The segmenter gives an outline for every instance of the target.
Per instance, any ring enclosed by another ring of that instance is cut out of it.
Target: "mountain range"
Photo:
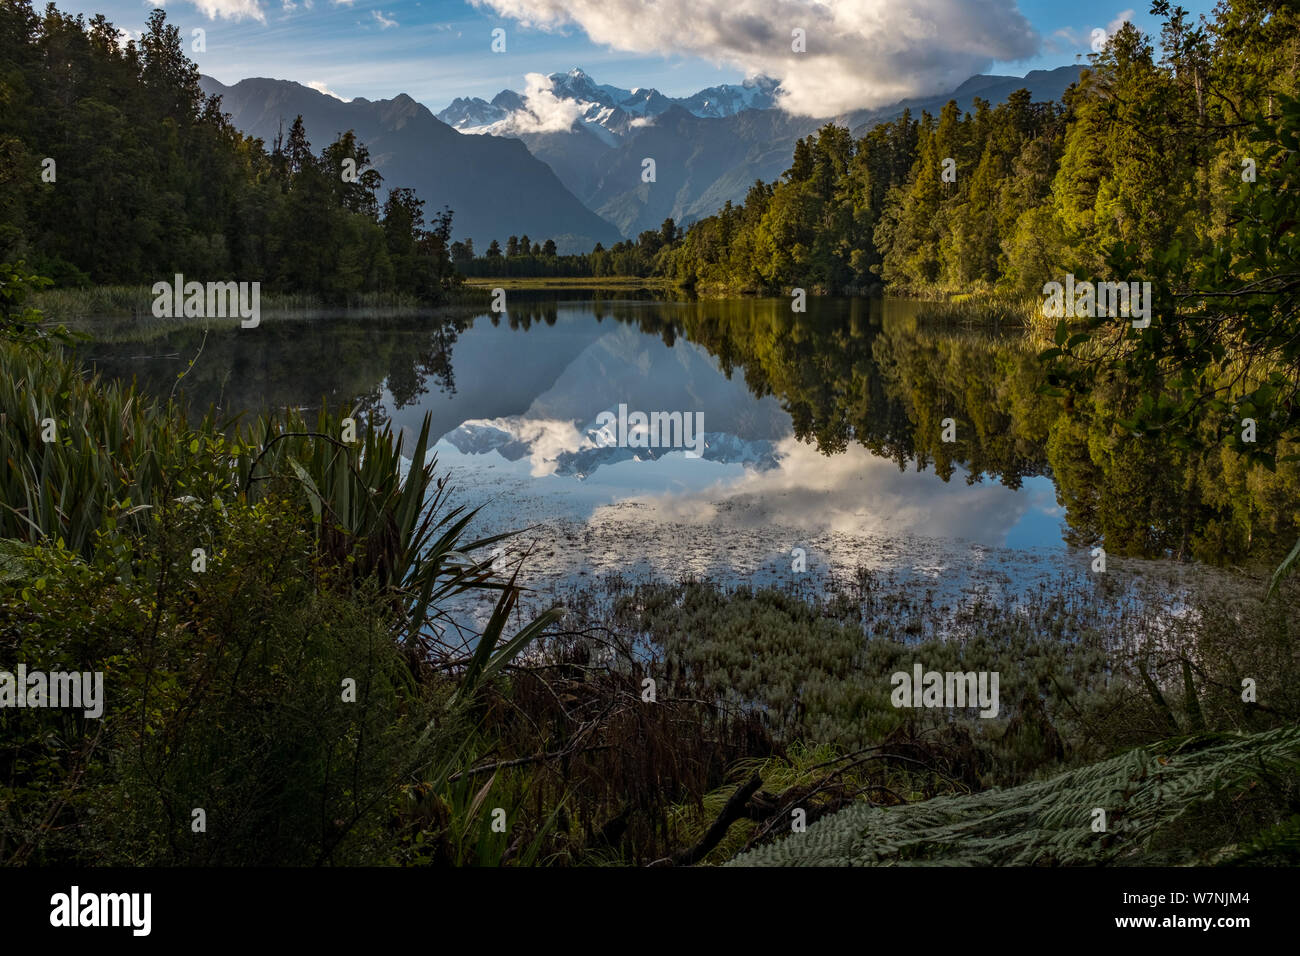
[[[825,119],[791,115],[779,109],[780,82],[766,77],[712,87],[686,97],[670,97],[650,88],[627,89],[598,83],[580,68],[545,76],[530,73],[525,90],[503,90],[491,99],[457,98],[437,115],[404,94],[389,100],[342,100],[290,81],[249,78],[229,87],[203,76],[204,92],[218,95],[238,129],[269,142],[299,114],[317,150],[346,129],[355,130],[388,186],[411,186],[432,208],[452,207],[456,238],[472,238],[479,250],[512,234],[555,239],[560,252],[588,251],[598,241],[605,245],[656,228],[669,216],[682,225],[716,212],[726,201],[741,202],[754,180],[774,181],[789,166],[795,142],[830,121],[849,128],[858,137],[876,123],[891,121],[905,110],[938,112],[949,99],[968,111],[977,97],[996,104],[1021,87],[1029,89],[1034,101],[1057,100],[1078,77],[1081,66],[1067,66],[1023,76],[975,75],[951,91]],[[643,159],[655,159],[655,182],[642,182]]]
[[[556,119],[579,123],[610,146],[632,129],[676,106],[698,117],[715,119],[733,115],[745,109],[770,109],[776,106],[777,81],[760,76],[738,85],[726,84],[702,90],[689,97],[673,98],[648,88],[624,89],[608,85],[599,85],[579,67],[564,74],[555,73],[543,78],[536,75],[535,87],[522,93],[504,89],[489,102],[479,98],[457,98],[436,117],[463,132],[508,135],[538,131],[538,127]],[[549,101],[574,106],[560,111],[558,116],[545,110],[541,116],[529,101],[539,93],[549,94]]]
[[[617,229],[583,205],[546,164],[533,156],[518,138],[464,135],[437,119],[431,111],[405,94],[386,100],[371,101],[359,98],[346,102],[294,82],[261,78],[246,79],[228,87],[207,76],[200,79],[205,94],[222,96],[222,107],[237,128],[270,144],[281,130],[286,134],[295,117],[301,113],[309,140],[316,152],[350,128],[369,150],[374,167],[383,175],[386,187],[409,186],[426,202],[426,214],[448,205],[453,211],[454,236],[459,239],[471,238],[483,250],[494,237],[503,241],[510,232],[554,239],[563,252],[589,251],[596,242],[611,244],[621,238]]]

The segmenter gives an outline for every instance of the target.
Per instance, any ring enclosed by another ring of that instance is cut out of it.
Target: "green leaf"
[[[1268,592],[1269,597],[1273,596],[1277,591],[1282,580],[1293,571],[1296,564],[1300,557],[1300,538],[1292,550],[1284,559],[1273,574]]]
[[[315,484],[305,468],[290,456],[286,456],[287,461],[302,483],[307,493],[312,509],[315,522],[321,523],[323,500]]]

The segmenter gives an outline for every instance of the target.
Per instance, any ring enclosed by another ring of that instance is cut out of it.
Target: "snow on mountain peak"
[[[504,135],[567,132],[580,125],[611,146],[632,130],[647,125],[650,120],[676,105],[701,118],[721,118],[748,109],[767,109],[775,107],[778,82],[762,75],[747,78],[740,84],[724,84],[703,90],[689,97],[671,98],[652,88],[638,87],[628,90],[610,85],[598,85],[578,66],[565,73],[527,74],[524,93],[505,90],[490,103],[478,98],[458,98],[437,116],[462,132]]]

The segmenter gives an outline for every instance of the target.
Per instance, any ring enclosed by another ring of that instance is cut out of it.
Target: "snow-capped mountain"
[[[500,135],[569,132],[579,125],[610,146],[632,131],[675,106],[701,118],[721,118],[749,109],[773,109],[779,82],[762,76],[741,83],[717,85],[683,98],[668,97],[651,88],[626,89],[606,84],[598,84],[579,67],[565,73],[529,74],[525,91],[504,90],[489,102],[481,98],[456,98],[437,117],[462,132]]]
[[[489,126],[505,118],[510,111],[480,98],[468,98],[458,97],[437,116],[440,120],[462,130]]]
[[[671,218],[680,226],[714,213],[726,202],[740,203],[755,180],[774,181],[788,168],[796,139],[815,133],[826,119],[789,114],[778,107],[779,82],[765,77],[712,87],[685,98],[670,98],[650,88],[626,89],[596,82],[580,68],[565,73],[529,74],[524,92],[503,91],[491,101],[458,99],[439,116],[463,133],[485,133],[522,140],[532,155],[544,162],[579,200],[630,238]],[[861,136],[876,123],[893,120],[908,108],[916,118],[924,110],[936,115],[950,98],[957,101],[959,109],[971,110],[976,97],[996,104],[1019,88],[1029,89],[1035,101],[1057,100],[1078,77],[1080,67],[1073,66],[1015,76],[975,76],[952,90],[836,117],[834,121]],[[653,157],[657,164],[656,186],[650,189],[641,179],[644,158]]]
[[[592,421],[579,428],[568,422],[538,421],[518,417],[466,421],[440,439],[464,454],[484,454],[494,451],[509,462],[530,457],[537,469],[535,473],[568,476],[584,479],[603,466],[619,462],[656,460],[679,449],[626,447],[616,444],[608,429]],[[758,471],[767,471],[780,464],[775,441],[743,438],[725,432],[705,432],[701,459],[723,463],[739,463]]]
[[[747,109],[769,109],[775,107],[779,82],[766,77],[761,76],[745,80],[741,85],[725,84],[704,89],[690,97],[677,101],[680,105],[693,115],[704,118],[719,118],[733,115]]]

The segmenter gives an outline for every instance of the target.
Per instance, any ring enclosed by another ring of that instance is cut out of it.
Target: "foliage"
[[[348,130],[317,154],[306,139],[301,117],[269,146],[239,133],[220,110],[220,98],[203,96],[196,65],[186,57],[180,32],[160,9],[152,12],[142,37],[119,44],[118,30],[100,14],[90,19],[61,13],[52,4],[39,16],[28,0],[0,2],[0,181],[0,260],[24,258],[62,285],[153,283],[180,273],[192,278],[262,282],[268,292],[309,293],[332,302],[347,302],[364,294],[413,295],[425,301],[438,300],[457,284],[449,256],[451,210],[440,213],[433,229],[425,229],[419,202],[409,190],[393,189],[381,211],[376,197],[382,179],[370,165],[369,150]],[[355,164],[355,179],[342,176],[347,161]]]
[[[1158,0],[1152,12],[1165,20],[1158,60],[1149,40],[1129,23],[1115,34],[1060,103],[1034,103],[1023,89],[995,107],[976,97],[973,112],[962,114],[952,100],[937,115],[904,113],[892,122],[877,125],[857,139],[832,123],[796,144],[790,169],[775,183],[755,182],[745,200],[691,225],[684,237],[654,268],[704,292],[769,292],[798,287],[828,291],[858,291],[882,284],[894,293],[1000,293],[1038,296],[1044,283],[1072,269],[1081,277],[1107,266],[1105,251],[1122,242],[1146,266],[1161,256],[1213,274],[1234,257],[1268,255],[1275,264],[1294,263],[1294,250],[1282,231],[1274,234],[1281,242],[1259,244],[1261,215],[1282,226],[1295,191],[1284,168],[1289,138],[1274,125],[1300,87],[1295,66],[1300,26],[1294,6],[1274,0],[1228,0],[1197,27],[1188,22],[1185,11]],[[1259,174],[1252,212],[1238,215],[1243,155],[1257,160]]]
[[[507,634],[518,586],[492,577],[488,563],[469,555],[497,538],[472,541],[465,532],[474,513],[447,506],[447,487],[426,459],[427,420],[409,469],[391,430],[357,421],[355,448],[342,441],[343,419],[322,411],[311,434],[293,412],[247,426],[206,416],[192,427],[183,409],[104,382],[41,342],[0,341],[0,419],[8,421],[0,558],[0,648],[6,661],[26,662],[33,670],[103,671],[107,707],[99,720],[65,708],[0,711],[0,859],[14,864],[301,864],[391,862],[404,837],[394,815],[409,785],[447,794],[477,745],[479,698],[558,615],[552,612]],[[470,662],[429,637],[430,627],[449,618],[446,600],[464,592],[499,593],[496,610]],[[42,441],[39,418],[56,422],[57,440]],[[208,831],[193,830],[192,809],[206,811]],[[459,818],[446,824],[464,831],[483,822]]]
[[[944,797],[918,804],[882,808],[861,803],[776,842],[733,859],[730,866],[999,865],[1171,865],[1210,861],[1247,835],[1276,823],[1278,804],[1296,800],[1296,772],[1300,764],[1300,724],[1256,734],[1197,736],[1134,750],[1090,766],[1006,790],[991,790],[977,795]],[[1106,830],[1093,832],[1094,807],[1106,812]]]
[[[528,237],[509,236],[504,255],[497,240],[492,240],[484,256],[476,257],[471,243],[453,243],[453,260],[458,273],[468,277],[510,278],[639,276],[664,275],[673,252],[682,237],[682,230],[668,217],[658,230],[645,230],[635,239],[621,240],[606,250],[600,242],[587,254],[557,255],[555,241],[548,239],[544,244],[528,246]]]

